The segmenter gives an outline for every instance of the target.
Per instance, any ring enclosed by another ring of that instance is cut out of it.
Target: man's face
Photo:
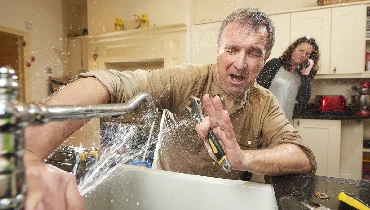
[[[228,95],[238,96],[254,84],[254,82],[269,55],[266,55],[268,39],[268,33],[265,26],[261,26],[256,30],[249,25],[241,26],[237,23],[229,23],[225,28],[222,34],[219,47],[217,49],[217,80],[223,92]]]

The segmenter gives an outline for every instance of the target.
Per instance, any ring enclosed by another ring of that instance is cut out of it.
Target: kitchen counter
[[[289,175],[285,176],[270,177],[271,183],[273,187],[279,210],[288,209],[286,210],[295,209],[309,209],[301,203],[301,201],[308,200],[312,200],[330,209],[348,209],[341,205],[338,199],[338,194],[343,191],[360,199],[369,206],[370,204],[370,181],[346,179],[311,175]],[[313,195],[316,192],[324,193],[330,197],[326,199],[320,199]]]
[[[307,108],[305,110],[297,111],[293,114],[293,119],[317,119],[336,120],[340,120],[361,119],[370,119],[370,116],[357,116],[356,117],[355,112],[351,106],[347,106],[347,108],[345,112],[319,112],[317,108],[314,104],[308,104]]]

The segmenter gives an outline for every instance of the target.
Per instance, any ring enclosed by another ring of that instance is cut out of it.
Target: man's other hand
[[[32,152],[25,151],[26,180],[27,185],[27,189],[25,205],[25,210],[84,210],[84,202],[78,190],[77,186],[76,177],[72,174],[66,172],[54,166],[42,162]]]

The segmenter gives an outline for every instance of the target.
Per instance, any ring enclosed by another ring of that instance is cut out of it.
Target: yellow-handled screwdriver
[[[231,165],[227,159],[226,153],[224,151],[219,141],[214,133],[212,129],[210,129],[206,138],[210,147],[211,148],[213,153],[217,159],[218,164],[221,165],[222,169],[226,172],[231,172],[232,169]],[[195,97],[190,97],[189,99],[191,103],[191,108],[189,109],[188,110],[193,118],[199,123],[203,120],[202,108],[200,99]]]

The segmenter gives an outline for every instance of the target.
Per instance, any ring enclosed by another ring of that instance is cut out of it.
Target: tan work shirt
[[[87,72],[79,76],[94,76],[104,84],[111,93],[110,103],[124,103],[139,93],[145,92],[151,95],[158,109],[168,109],[174,116],[165,118],[166,125],[160,135],[159,141],[156,148],[153,167],[159,169],[190,174],[231,179],[239,179],[244,172],[235,170],[226,174],[219,165],[210,157],[204,144],[195,129],[196,122],[189,117],[186,108],[189,104],[188,98],[192,96],[201,98],[204,94],[217,95],[222,99],[222,93],[216,81],[214,64],[206,64],[202,65],[186,65],[150,71],[141,70],[120,72],[115,70]],[[316,169],[316,163],[313,153],[303,141],[295,129],[288,121],[279,106],[276,98],[266,89],[256,84],[250,90],[238,98],[233,108],[228,110],[237,140],[242,150],[270,148],[283,143],[291,143],[301,146],[314,168],[313,174]]]

